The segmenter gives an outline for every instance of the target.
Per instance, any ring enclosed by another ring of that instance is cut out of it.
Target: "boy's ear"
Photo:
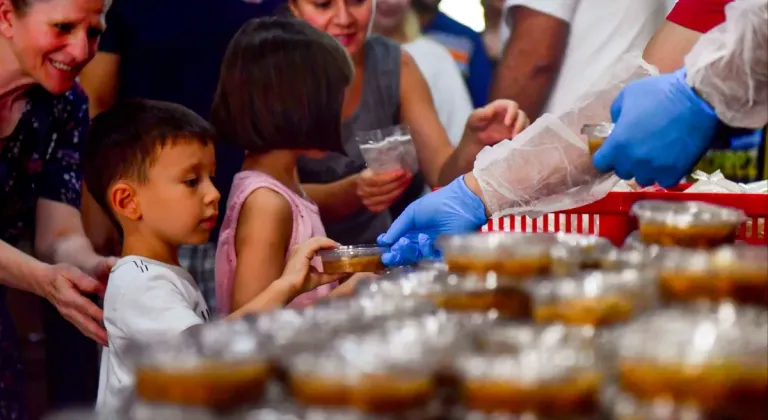
[[[136,191],[134,187],[127,183],[123,182],[117,182],[110,190],[109,199],[112,207],[117,215],[124,217],[130,220],[136,221],[141,219],[141,212]]]

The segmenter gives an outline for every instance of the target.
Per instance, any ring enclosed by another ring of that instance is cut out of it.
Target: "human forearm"
[[[510,10],[510,17],[513,31],[506,46],[491,89],[491,99],[508,99],[516,101],[532,120],[540,116],[547,102],[558,75],[568,40],[569,26],[567,22],[529,8],[517,6]],[[537,42],[530,42],[533,38]]]
[[[451,182],[458,177],[472,170],[476,156],[484,147],[480,142],[475,139],[474,135],[466,129],[462,140],[459,145],[448,158],[443,165],[438,180],[438,184],[433,187],[439,187],[444,186]]]
[[[86,272],[96,265],[102,257],[96,253],[90,241],[83,232],[77,232],[75,231],[60,235],[45,245],[35,247],[36,256],[43,261],[54,264],[66,263],[77,267]]]
[[[88,191],[86,186],[83,184],[81,215],[84,231],[91,242],[95,250],[102,255],[120,255],[121,251],[121,246],[117,230],[109,218],[94,200]]]
[[[43,278],[41,272],[46,269],[47,265],[10,245],[4,241],[0,241],[0,284],[13,288],[42,295],[42,288],[37,279]]]
[[[315,202],[318,206],[322,219],[327,222],[332,222],[344,219],[355,212],[363,208],[363,204],[357,193],[357,179],[360,175],[356,174],[335,182],[327,184],[302,184],[302,187],[311,200]]]
[[[228,316],[228,318],[235,319],[250,313],[263,312],[278,309],[283,307],[292,301],[298,294],[291,282],[282,280],[282,278],[272,283],[257,296],[249,302],[238,309]]]

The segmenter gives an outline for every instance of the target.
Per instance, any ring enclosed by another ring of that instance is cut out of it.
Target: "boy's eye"
[[[68,34],[72,32],[74,29],[75,25],[74,25],[70,23],[57,23],[52,26],[60,32],[64,34]]]
[[[191,178],[184,181],[184,184],[189,187],[196,187],[199,183],[199,178],[195,177],[196,178]]]

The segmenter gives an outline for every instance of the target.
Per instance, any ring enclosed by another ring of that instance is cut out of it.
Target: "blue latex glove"
[[[382,260],[386,266],[414,264],[422,258],[434,258],[440,255],[434,247],[434,241],[439,234],[469,232],[477,230],[487,222],[486,209],[480,198],[470,191],[462,176],[443,188],[427,195],[410,204],[385,234],[377,238],[380,245],[391,247],[390,251],[382,255]]]
[[[630,83],[621,92],[612,104],[611,113],[615,126],[611,134],[594,156],[594,167],[603,172],[614,171],[619,177],[627,180],[635,178],[639,185],[648,186],[657,183],[664,187],[673,187],[689,173],[713,140],[719,120],[712,107],[697,95],[685,80],[685,72],[682,68],[674,73],[650,77]]]

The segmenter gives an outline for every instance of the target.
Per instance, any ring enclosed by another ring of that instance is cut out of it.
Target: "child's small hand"
[[[399,199],[405,190],[411,183],[413,176],[411,173],[403,170],[397,170],[389,172],[376,173],[369,169],[366,169],[359,174],[357,188],[357,193],[365,207],[371,211],[376,213],[381,212],[386,210]]]
[[[287,282],[295,293],[297,295],[307,292],[325,284],[331,283],[337,280],[335,277],[329,276],[309,275],[316,270],[310,265],[317,252],[323,249],[333,249],[341,245],[325,237],[315,237],[295,246],[290,250],[286,265],[280,280]]]
[[[472,112],[466,125],[466,129],[475,137],[477,141],[484,145],[493,145],[506,139],[510,139],[514,137],[526,128],[529,124],[529,120],[525,112],[519,109],[519,105],[515,102],[510,100],[497,100],[489,104]]]

